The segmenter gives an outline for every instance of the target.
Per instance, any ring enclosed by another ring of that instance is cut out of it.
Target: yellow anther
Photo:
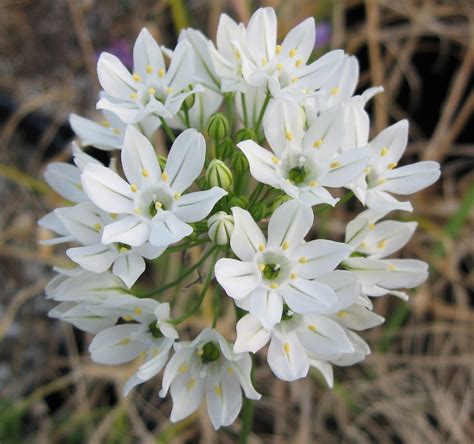
[[[196,354],[199,356],[202,356],[204,352],[202,352],[204,351],[200,348],[196,350]]]
[[[297,278],[297,274],[294,272],[293,271],[290,275],[290,279],[295,280]]]
[[[381,185],[385,183],[386,181],[386,179],[382,178],[378,180],[377,183],[377,184]]]
[[[371,169],[371,168],[372,167],[368,166],[364,169],[364,173],[366,174],[370,174],[369,173]]]
[[[395,162],[390,162],[387,166],[388,169],[390,170],[394,169],[397,165],[397,163]]]
[[[147,169],[142,169],[142,174],[144,177],[148,177],[149,175],[149,173]]]
[[[303,63],[301,59],[299,59],[295,62],[295,66],[298,67],[300,67],[302,64]]]
[[[271,289],[275,289],[279,288],[279,285],[275,283],[271,283],[270,286]]]
[[[230,375],[231,375],[235,372],[234,371],[232,367],[228,367],[227,369],[227,373]]]
[[[156,201],[154,205],[155,209],[157,209],[157,210],[162,208],[162,206],[163,206],[161,202],[157,201]]]
[[[290,351],[290,344],[286,342],[283,346],[284,352],[288,354]]]
[[[299,258],[298,262],[301,264],[306,264],[308,261],[309,260],[305,257],[303,256]]]
[[[295,58],[296,53],[296,49],[294,48],[292,48],[289,52],[289,57],[293,58],[294,56]]]
[[[170,94],[174,91],[173,90],[171,87],[167,87],[166,89],[166,93],[169,94]]]
[[[186,364],[181,364],[183,365],[179,366],[178,370],[180,373],[184,373],[188,371],[189,370],[189,366]]]
[[[278,56],[281,53],[282,47],[281,45],[276,45],[275,51]]]
[[[180,196],[181,198],[181,193],[177,192],[173,195],[174,200],[179,200]]]
[[[141,209],[139,208],[135,208],[134,211],[135,214],[137,215],[141,215]]]
[[[362,243],[361,241],[358,248],[365,249],[367,246],[366,242],[362,241]]]
[[[161,176],[162,181],[167,182],[169,178],[169,177],[166,171],[162,173]]]
[[[220,386],[216,385],[214,388],[215,394],[220,397],[221,395],[222,397],[222,390]]]
[[[154,96],[156,92],[156,89],[152,87],[151,86],[148,90],[148,92],[150,96]]]
[[[278,157],[274,156],[273,155],[271,159],[274,164],[278,164],[280,163],[280,159]]]
[[[289,246],[289,243],[286,241],[284,241],[282,245],[282,249],[284,250],[288,250]]]
[[[389,264],[388,267],[388,268],[390,271],[394,271],[396,268],[397,267],[393,264]]]
[[[348,313],[342,310],[338,312],[337,311],[337,316],[340,318],[342,318],[346,317]]]
[[[342,164],[338,161],[333,161],[335,162],[331,162],[329,166],[334,169],[335,168],[339,168],[341,165]]]
[[[96,231],[100,231],[102,227],[103,226],[99,223],[95,223],[94,226],[93,226]]]
[[[111,124],[108,120],[102,120],[101,123],[101,125],[107,128],[108,128],[112,125]]]
[[[190,390],[195,386],[196,382],[196,381],[193,377],[189,378],[186,384],[187,389]]]
[[[369,223],[368,226],[369,230],[374,230],[375,228],[375,224],[373,223]]]
[[[111,219],[116,220],[118,216],[116,213],[111,213],[109,214],[111,218]]]
[[[290,79],[290,83],[294,84],[295,83],[300,79],[297,77],[293,77]]]
[[[119,345],[128,345],[130,342],[130,338],[126,337],[128,338],[123,338],[123,339],[119,341]]]
[[[134,73],[132,77],[135,82],[141,82],[142,80],[141,76],[137,73]]]
[[[126,253],[130,250],[128,248],[124,247],[120,247],[119,252],[122,253]]]
[[[322,139],[320,139],[316,140],[313,144],[313,148],[318,148],[322,145],[323,141]]]
[[[163,78],[165,76],[165,72],[164,68],[160,68],[158,71],[158,76],[159,78]]]
[[[312,331],[313,332],[317,331],[317,329],[315,325],[308,325],[308,330]]]
[[[235,49],[234,54],[236,60],[240,60],[241,56],[241,55],[240,51],[236,50]]]
[[[136,92],[131,92],[129,95],[130,99],[135,100],[136,100],[138,96]]]
[[[258,268],[262,273],[265,269],[265,264],[258,264]]]
[[[263,243],[258,245],[258,250],[261,252],[265,251],[265,246]]]
[[[159,352],[160,354],[160,350],[159,348],[155,348],[155,350],[154,348],[151,354],[152,354],[152,357],[154,357],[158,356]]]
[[[112,130],[113,134],[119,136],[121,134],[121,130],[118,128],[113,128]]]
[[[124,318],[122,319],[128,322],[129,322],[133,320],[133,317],[129,315],[121,317]]]
[[[386,244],[386,240],[379,240],[381,241],[377,242],[377,247],[381,249],[385,248]]]
[[[310,181],[309,184],[310,187],[315,187],[319,185],[320,184],[316,181]]]
[[[283,69],[283,64],[279,63],[276,65],[276,67],[277,71],[281,72]]]
[[[287,130],[285,132],[285,136],[286,140],[290,141],[290,143],[293,139],[293,135],[292,132],[291,132]]]
[[[147,74],[151,74],[153,71],[153,67],[151,65],[147,65],[145,69],[147,73]]]
[[[341,90],[341,88],[339,87],[334,87],[330,89],[330,95],[334,96],[338,94]]]
[[[148,354],[144,351],[141,351],[139,354],[139,359],[144,360],[146,359],[147,355]]]
[[[131,184],[130,186],[130,190],[134,193],[138,191],[138,188],[136,184]]]
[[[265,66],[268,62],[266,58],[267,57],[263,57],[261,61],[262,66]]]
[[[142,310],[141,308],[137,306],[137,307],[134,308],[134,313],[139,316],[140,315],[142,314]]]
[[[389,150],[389,148],[387,147],[383,147],[380,152],[380,156],[383,157],[384,157],[388,154]]]

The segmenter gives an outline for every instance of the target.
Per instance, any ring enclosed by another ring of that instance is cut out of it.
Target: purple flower
[[[329,44],[331,36],[331,25],[327,22],[320,22],[316,27],[316,39],[315,48],[321,48]]]
[[[102,52],[107,52],[112,54],[119,58],[122,62],[127,68],[132,69],[133,67],[133,47],[131,43],[127,40],[119,38],[113,40],[110,46],[102,49],[102,50],[96,53],[96,62]]]

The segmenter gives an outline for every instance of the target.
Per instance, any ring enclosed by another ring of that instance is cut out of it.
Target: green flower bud
[[[233,153],[235,149],[235,146],[231,138],[226,138],[221,142],[217,144],[216,149],[216,156],[221,159],[226,159],[230,158]]]
[[[233,168],[237,173],[241,173],[248,170],[249,166],[248,161],[245,155],[240,150],[236,150],[233,154],[230,160]]]
[[[207,364],[216,361],[220,358],[221,352],[219,346],[215,343],[211,341],[209,341],[200,349],[198,351],[198,355],[200,356],[202,364]]]
[[[243,128],[237,132],[235,136],[236,140],[237,143],[242,142],[240,141],[251,139],[255,141],[257,140],[256,134],[254,130],[250,128]]]
[[[232,173],[225,163],[219,159],[215,159],[210,162],[205,175],[208,184],[212,187],[217,186],[222,188],[228,191],[231,189],[233,180]]]
[[[194,232],[194,233],[198,234],[198,235],[206,232],[208,228],[208,225],[206,221],[201,221],[193,224]]]
[[[241,196],[233,196],[229,201],[229,207],[231,208],[235,206],[235,207],[246,208],[249,202],[249,200],[247,196],[239,195]]]
[[[273,212],[281,205],[285,202],[291,200],[291,197],[286,194],[281,194],[280,196],[276,197],[272,205],[272,212]]]
[[[161,155],[158,155],[158,159],[161,170],[164,171],[166,165],[167,159],[167,158]]]
[[[229,122],[225,115],[221,113],[215,113],[209,118],[207,127],[208,135],[215,140],[221,140],[225,138],[229,135]]]
[[[183,111],[188,111],[194,106],[195,100],[195,94],[191,94],[183,101],[182,106]],[[187,92],[192,90],[192,85],[190,85],[186,88],[185,88],[183,92]]]
[[[250,212],[253,218],[257,221],[265,217],[266,213],[267,213],[268,209],[267,205],[263,203],[254,203],[250,209]]]
[[[225,245],[229,243],[234,227],[234,223],[233,216],[229,215],[222,211],[220,211],[209,218],[207,222],[208,228],[208,236],[215,244],[220,245]]]

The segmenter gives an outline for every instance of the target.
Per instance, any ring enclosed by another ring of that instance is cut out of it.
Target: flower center
[[[163,337],[163,334],[155,321],[154,321],[150,323],[148,327],[148,331],[153,337],[157,339]]]
[[[294,314],[287,304],[284,304],[283,309],[282,317],[282,321],[286,321],[291,320]]]
[[[171,190],[165,185],[161,184],[159,185],[154,185],[145,189],[142,191],[138,192],[135,198],[135,213],[140,216],[144,217],[146,219],[151,219],[156,216],[159,210],[168,211],[172,211],[174,206],[174,201]]]
[[[121,253],[125,253],[129,252],[132,248],[130,245],[123,243],[119,242],[116,244],[117,250]]]
[[[281,268],[281,264],[276,264],[270,263],[272,264],[265,264],[263,271],[263,274],[266,279],[271,280],[275,279],[279,276]]]
[[[201,361],[203,364],[207,364],[216,361],[220,358],[220,354],[221,354],[220,350],[216,343],[209,341],[199,350],[200,354]]]
[[[289,172],[289,179],[296,184],[300,184],[303,183],[306,177],[306,171],[304,167],[305,166],[299,166],[292,168]]]

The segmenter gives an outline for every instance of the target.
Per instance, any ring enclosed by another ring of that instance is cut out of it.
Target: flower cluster
[[[134,361],[123,393],[164,371],[160,396],[172,395],[171,421],[178,421],[193,413],[205,398],[210,419],[215,429],[233,423],[242,407],[242,392],[249,399],[261,398],[251,382],[252,355],[265,347],[269,367],[280,380],[292,381],[307,376],[310,366],[319,370],[330,387],[333,383],[332,365],[347,366],[363,360],[371,351],[358,332],[381,324],[383,319],[372,311],[371,298],[391,294],[407,299],[404,289],[416,287],[427,278],[427,264],[414,259],[391,259],[411,238],[417,224],[383,219],[391,210],[412,211],[410,203],[394,197],[413,194],[439,179],[439,164],[428,161],[398,166],[408,141],[408,123],[400,120],[369,141],[369,116],[363,107],[382,88],[376,87],[354,96],[359,70],[356,58],[336,49],[313,61],[316,28],[312,17],[297,25],[279,44],[275,11],[268,7],[255,12],[246,27],[223,14],[219,21],[216,46],[195,29],[183,30],[173,51],[159,45],[144,28],[134,44],[132,73],[114,55],[103,53],[96,69],[103,90],[97,104],[105,119],[99,123],[71,114],[70,123],[79,139],[73,145],[74,164],[51,163],[44,174],[51,187],[71,204],[48,214],[38,222],[58,235],[46,243],[69,243],[66,253],[74,265],[57,273],[46,289],[47,297],[59,303],[49,314],[94,335],[89,349],[92,361],[113,366]],[[344,242],[313,238],[314,215],[354,196],[367,208],[347,225]],[[154,260],[160,256],[199,247],[202,256],[194,265],[184,265],[178,279],[144,294],[140,276],[154,267]],[[199,311],[202,301],[213,293],[214,318],[208,327],[185,341],[179,326]],[[192,297],[187,311],[179,310],[163,294],[198,269],[200,278],[185,291]],[[215,329],[224,303],[236,303],[236,335],[231,342]],[[111,161],[106,166],[87,153],[88,146],[112,152]],[[224,291],[230,299],[220,299]]]

